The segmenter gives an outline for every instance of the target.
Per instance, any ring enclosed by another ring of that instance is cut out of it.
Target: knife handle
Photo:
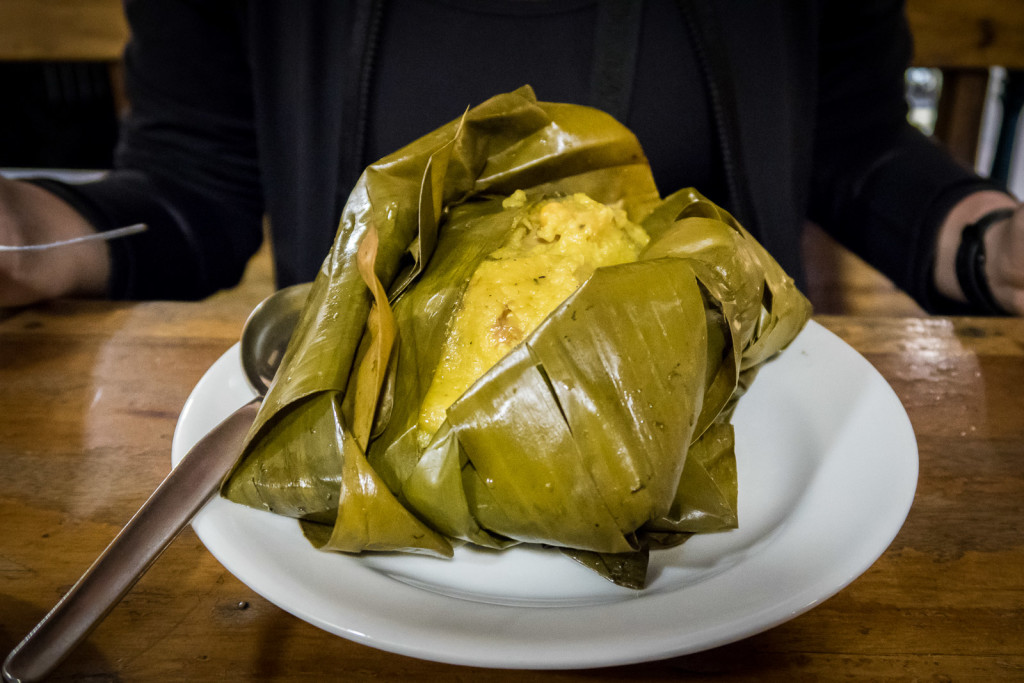
[[[8,655],[2,667],[3,679],[9,683],[42,680],[78,645],[124,596],[178,534],[208,501],[215,496],[236,462],[259,406],[258,398],[238,409],[194,445],[84,574],[53,608]]]

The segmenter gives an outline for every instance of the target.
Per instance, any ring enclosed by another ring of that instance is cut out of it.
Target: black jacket
[[[124,125],[114,171],[101,181],[76,187],[48,184],[103,229],[145,220],[152,228],[146,234],[113,242],[112,296],[120,298],[198,298],[235,283],[262,239],[261,216],[269,215],[279,285],[313,278],[330,246],[345,197],[366,163],[366,128],[384,0],[262,0],[250,3],[222,0],[129,0],[127,10],[133,37],[125,55],[132,114]],[[720,159],[728,194],[721,200],[800,281],[800,233],[807,218],[820,224],[932,310],[939,306],[929,286],[935,231],[948,209],[965,194],[988,185],[907,124],[903,75],[913,49],[901,2],[886,0],[791,0],[772,2],[685,0],[679,2],[692,55],[711,114],[713,155]],[[438,75],[438,97],[444,97],[444,75]],[[424,121],[424,134],[444,121]]]

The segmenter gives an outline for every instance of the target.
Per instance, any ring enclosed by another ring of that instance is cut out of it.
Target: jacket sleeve
[[[78,186],[42,181],[42,185],[71,203],[100,230],[143,221],[150,227],[145,233],[111,242],[112,270],[109,292],[112,298],[147,299],[196,299],[236,283],[262,238],[261,219],[263,208],[253,117],[253,103],[241,16],[232,3],[179,0],[131,0],[125,5],[132,36],[125,55],[126,84],[131,110],[122,127],[113,170],[100,180]]]
[[[911,60],[912,41],[901,1],[867,0],[859,2],[822,2],[823,12],[819,69],[820,91],[810,218],[889,277],[931,312],[964,312],[936,293],[931,283],[937,230],[953,205],[972,191],[997,187],[956,162],[943,148],[908,124],[903,75]]]

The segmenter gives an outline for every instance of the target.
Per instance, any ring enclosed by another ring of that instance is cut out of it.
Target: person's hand
[[[1024,315],[1024,204],[1018,204],[1012,218],[992,226],[985,236],[986,262],[986,272],[990,289],[997,302],[1006,310],[1016,315]]]
[[[40,251],[0,251],[0,308],[25,305],[62,296],[96,296],[105,293],[110,267],[108,248],[105,243],[96,241]],[[0,178],[0,245],[18,246],[66,240],[95,232],[92,226],[70,206],[50,192],[31,184]]]
[[[1008,208],[1014,210],[1013,216],[991,226],[985,234],[985,273],[989,288],[997,303],[1013,315],[1024,316],[1024,206],[1009,195],[994,191],[985,191],[970,195],[956,205],[947,216],[939,232],[935,260],[934,281],[939,292],[952,299],[963,302],[967,301],[956,274],[956,256],[964,228],[992,211]]]

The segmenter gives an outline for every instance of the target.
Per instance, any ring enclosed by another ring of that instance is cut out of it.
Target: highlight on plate
[[[449,557],[462,542],[501,550],[524,542],[555,548],[622,586],[643,588],[650,551],[680,544],[693,534],[733,529],[737,524],[737,477],[730,415],[760,366],[796,337],[810,316],[810,304],[767,252],[734,218],[690,187],[661,198],[636,136],[605,113],[587,107],[538,101],[528,86],[472,107],[463,116],[366,168],[346,203],[334,243],[318,274],[295,334],[222,495],[238,503],[299,519],[309,541],[322,550],[346,552],[397,551]]]

